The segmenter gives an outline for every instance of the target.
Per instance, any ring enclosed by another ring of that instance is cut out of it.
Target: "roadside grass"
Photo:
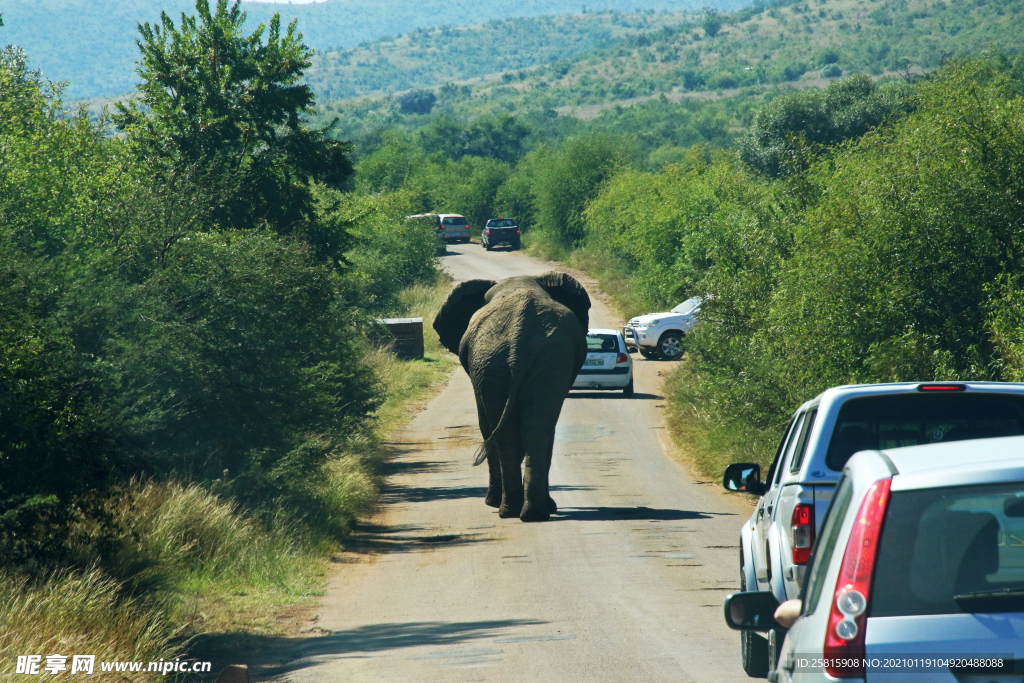
[[[14,673],[17,655],[41,654],[43,667],[48,654],[61,654],[68,657],[67,667],[70,672],[73,654],[90,654],[96,656],[94,674],[88,679],[111,683],[127,680],[122,673],[101,674],[99,661],[154,661],[160,658],[173,660],[182,651],[170,643],[181,631],[163,611],[124,596],[118,583],[104,574],[100,569],[94,568],[84,572],[55,572],[33,581],[0,573],[0,594],[7,596],[0,604],[0,681],[21,680],[24,676]],[[132,681],[156,681],[161,675],[141,673]]]
[[[241,645],[249,635],[280,633],[275,617],[284,609],[322,595],[330,557],[355,520],[371,511],[379,493],[381,467],[387,457],[381,443],[408,418],[409,405],[426,397],[434,384],[443,379],[458,362],[440,346],[431,323],[452,285],[444,276],[435,285],[410,287],[400,295],[402,317],[424,317],[425,359],[402,362],[386,347],[371,348],[365,358],[385,386],[385,401],[377,412],[374,430],[352,436],[308,491],[316,511],[279,508],[276,512],[246,510],[218,492],[218,482],[200,484],[175,481],[134,481],[107,500],[104,523],[82,521],[73,538],[71,569],[28,577],[0,570],[0,667],[0,681],[13,680],[17,654],[65,654],[96,654],[96,681],[124,681],[123,674],[99,672],[99,661],[153,661],[187,655],[190,638],[200,634],[227,634]],[[141,672],[131,679],[142,683],[168,679],[160,674]]]
[[[451,280],[442,274],[436,285],[417,285],[402,291],[400,298],[404,317],[423,317],[424,359],[417,361],[401,361],[385,346],[375,348],[368,353],[366,359],[386,388],[386,400],[376,414],[378,436],[390,433],[406,416],[410,404],[424,397],[431,385],[447,376],[458,361],[441,346],[437,335],[431,324],[451,288]]]
[[[563,245],[554,234],[542,229],[534,229],[522,233],[522,247],[528,255],[545,260],[559,262],[564,261],[571,255],[571,251]]]
[[[772,430],[762,431],[740,422],[722,420],[714,405],[705,405],[696,390],[700,378],[684,358],[668,375],[664,384],[666,403],[666,421],[671,438],[682,456],[700,475],[719,481],[726,466],[734,462],[751,462],[760,464],[764,472],[769,466],[776,450],[779,435]]]

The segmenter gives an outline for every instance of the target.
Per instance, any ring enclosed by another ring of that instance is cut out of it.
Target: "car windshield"
[[[467,222],[465,218],[461,216],[450,216],[442,219],[442,225],[465,225]]]
[[[690,314],[700,307],[703,300],[701,297],[693,297],[681,303],[671,310],[672,313],[681,314]]]
[[[592,353],[596,352],[613,353],[619,351],[617,336],[613,334],[588,333],[587,338],[587,350]]]
[[[892,492],[879,546],[878,562],[872,590],[870,617],[1005,611],[1024,611],[1014,596],[1024,589],[1024,482],[1015,482]]]
[[[488,227],[514,227],[514,222],[510,219],[494,219],[488,222]]]
[[[922,393],[853,398],[842,405],[826,454],[826,466],[840,472],[850,457],[857,451],[894,448],[940,442],[1008,436],[1024,435],[1024,397],[1005,394],[955,393],[941,395]]]

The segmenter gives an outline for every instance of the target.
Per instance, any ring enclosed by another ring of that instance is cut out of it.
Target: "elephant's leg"
[[[509,416],[502,434],[494,432],[506,407],[511,379],[508,368],[502,367],[480,372],[473,382],[475,391],[482,436],[491,443],[486,447],[489,473],[489,483],[486,504],[499,508],[499,517],[518,517],[524,501],[521,467],[522,459],[522,445],[519,435],[517,406],[511,407],[516,412]]]
[[[499,508],[503,497],[503,490],[500,463],[498,455],[492,447],[487,454],[487,461],[489,472],[489,480],[487,492],[485,499],[485,504],[491,507]]]
[[[525,455],[524,481],[525,499],[519,518],[524,522],[549,520],[549,515],[557,511],[557,506],[549,493],[549,474],[556,426],[562,405],[572,382],[572,365],[570,361],[554,369],[547,366],[531,385],[534,389],[527,394],[522,406],[522,437]]]
[[[493,444],[489,446],[483,446],[487,449],[486,458],[489,474],[488,488],[485,500],[486,505],[496,508],[500,506],[502,498],[502,484],[500,464],[497,448]],[[492,426],[488,418],[484,402],[478,395],[477,402],[478,418],[482,437],[486,443],[492,432]]]
[[[502,488],[502,501],[499,510],[499,517],[504,518],[519,517],[523,507],[524,501],[524,493],[522,469],[523,455],[523,447],[517,427],[496,438],[496,444],[499,454]]]

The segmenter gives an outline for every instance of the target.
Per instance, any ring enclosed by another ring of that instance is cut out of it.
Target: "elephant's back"
[[[463,339],[463,344],[469,344],[472,350],[491,352],[510,352],[517,355],[551,346],[574,348],[579,346],[586,350],[585,332],[575,315],[570,309],[547,296],[528,288],[504,293],[477,311],[472,318]]]

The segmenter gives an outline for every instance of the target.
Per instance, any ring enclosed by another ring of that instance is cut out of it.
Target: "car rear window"
[[[514,222],[509,219],[495,219],[488,222],[488,227],[514,227]]]
[[[1013,593],[1024,590],[1024,482],[1005,483],[893,492],[882,531],[871,599],[870,616],[904,616],[996,611],[1024,611],[1018,596],[1015,607],[1011,602]],[[1002,594],[996,600],[1004,604],[993,607],[989,596],[994,593]]]
[[[612,334],[602,334],[588,333],[587,338],[587,348],[588,352],[619,352],[617,336]]]
[[[442,225],[463,225],[467,224],[466,218],[459,216],[450,216],[442,219]]]
[[[960,393],[939,395],[916,393],[851,399],[843,404],[831,437],[826,457],[826,466],[840,472],[850,457],[858,451],[891,448],[959,440],[1024,435],[1024,396],[1005,394]]]

